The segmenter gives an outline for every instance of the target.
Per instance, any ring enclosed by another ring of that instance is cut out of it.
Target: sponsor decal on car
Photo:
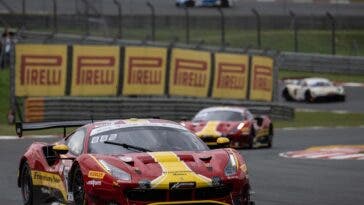
[[[105,175],[105,174],[104,172],[94,171],[89,171],[88,176],[89,178],[98,179],[103,179]]]
[[[67,197],[66,190],[60,176],[56,174],[49,173],[40,171],[36,171],[32,170],[31,173],[33,185],[38,186],[42,186],[51,188],[59,190],[62,194],[65,200]]]
[[[103,183],[101,181],[95,180],[89,180],[91,181],[87,181],[86,184],[89,185],[95,186],[99,186]]]

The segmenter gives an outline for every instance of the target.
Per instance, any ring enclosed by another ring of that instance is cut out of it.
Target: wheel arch
[[[75,161],[72,165],[70,170],[68,174],[68,190],[72,190],[71,189],[73,181],[73,177],[75,170],[75,168],[80,166],[79,162],[77,161]],[[82,172],[82,169],[81,170]]]

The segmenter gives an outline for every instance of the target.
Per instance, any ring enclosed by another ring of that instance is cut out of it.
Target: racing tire
[[[268,141],[267,148],[271,148],[273,144],[273,126],[271,123],[269,127]]]
[[[24,205],[33,205],[33,185],[32,181],[31,172],[30,168],[27,162],[25,162],[21,170],[21,175],[20,173],[21,179],[21,183],[20,181],[22,197]]]
[[[252,126],[248,141],[248,147],[249,149],[253,149],[254,148],[254,144],[255,132],[254,128]]]
[[[84,188],[84,184],[83,175],[79,166],[78,165],[75,169],[73,173],[71,189],[73,193],[73,197],[74,199],[75,205],[86,205],[86,197]]]
[[[229,3],[229,1],[227,0],[221,0],[221,4],[220,7],[226,8],[230,6]]]
[[[185,4],[185,7],[194,7],[195,6],[195,2],[192,0],[185,2],[184,6]]]
[[[285,88],[282,93],[282,97],[287,101],[293,101],[293,99],[289,93],[287,88]]]
[[[308,89],[305,93],[305,101],[308,102],[314,102],[315,100],[312,96],[310,91]]]

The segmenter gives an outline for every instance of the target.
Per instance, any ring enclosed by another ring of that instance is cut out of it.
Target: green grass
[[[0,70],[0,130],[3,126],[3,125],[7,123],[7,115],[9,108],[9,85],[9,69],[3,69],[5,70]]]
[[[342,114],[326,112],[296,112],[294,120],[290,121],[273,121],[275,128],[294,127],[303,127],[320,126],[327,127],[342,126],[346,126],[351,127],[364,125],[364,114],[356,113],[352,113]]]
[[[298,52],[332,54],[331,43],[331,30],[298,30]],[[353,55],[364,56],[364,30],[336,30],[336,54],[341,55]],[[265,49],[267,48],[282,51],[294,51],[294,43],[292,30],[266,30],[263,28],[261,32],[261,48]],[[236,27],[226,27],[225,34],[225,40],[229,45],[229,47],[240,48],[244,48],[248,47],[257,48],[256,32],[254,29],[248,30],[237,29]],[[196,44],[203,39],[205,45],[221,46],[221,34],[220,30],[195,27],[190,27],[190,44]],[[171,26],[169,27],[156,28],[155,41],[170,42],[177,38],[184,44],[186,41],[186,32],[183,26]],[[131,40],[143,40],[151,33],[149,25],[144,25],[144,27],[132,27],[124,28],[123,33],[123,38]],[[109,37],[113,37],[117,36],[117,30],[113,27],[107,35],[103,29],[91,30],[90,35]],[[84,34],[84,28],[81,27],[77,28],[59,28],[62,33]],[[46,29],[34,28],[36,30],[47,31]]]
[[[314,53],[331,54],[331,32],[327,30],[301,30],[298,35],[298,52]],[[360,30],[353,30],[349,31],[339,30],[336,37],[336,53],[339,55],[364,55],[364,31]],[[261,39],[262,43],[261,47],[283,51],[294,51],[294,44],[292,31],[288,30],[262,30],[262,34]],[[225,41],[228,42],[230,47],[246,47],[248,46],[257,47],[256,35],[256,31],[252,30],[247,30],[227,29],[225,33]],[[220,31],[216,30],[196,29],[191,31],[189,42],[196,43],[203,39],[206,45],[212,45],[219,46],[221,41]],[[175,29],[171,29],[157,30],[156,35],[156,39],[162,41],[171,41],[174,37],[178,37],[181,42],[185,42],[185,31],[177,28]],[[131,30],[124,34],[126,39],[136,39],[134,40],[144,39],[147,31],[143,30]]]
[[[323,73],[318,73],[299,71],[290,71],[282,69],[280,69],[279,72],[279,79],[288,78],[292,78],[299,77],[297,78],[304,77],[322,77],[327,78],[333,81],[340,82],[351,82],[364,83],[364,75],[357,75],[343,74]]]

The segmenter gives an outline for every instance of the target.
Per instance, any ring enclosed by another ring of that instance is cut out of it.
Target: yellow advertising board
[[[247,55],[235,54],[219,53],[215,53],[215,71],[212,97],[218,98],[235,99],[246,99],[247,94],[248,76],[249,72],[248,67],[248,63],[249,58]]]
[[[169,92],[171,95],[190,96],[203,97],[207,97],[210,79],[211,71],[211,56],[210,52],[189,50],[185,49],[173,49],[171,56],[170,69]]]
[[[163,95],[164,93],[166,70],[167,50],[166,48],[146,47],[141,47],[131,46],[125,48],[123,88],[122,95]]]
[[[47,45],[25,44],[16,44],[15,75],[15,92],[16,96],[62,96],[65,94],[67,59],[67,46],[63,45]]]
[[[250,84],[250,100],[265,101],[272,101],[273,93],[273,64],[274,62],[272,58],[270,57],[257,56],[253,56],[252,59],[251,67]]]
[[[71,90],[71,96],[115,96],[117,92],[119,73],[119,61],[120,63],[119,55],[120,51],[118,46],[85,46],[77,45],[73,47],[72,79]]]

